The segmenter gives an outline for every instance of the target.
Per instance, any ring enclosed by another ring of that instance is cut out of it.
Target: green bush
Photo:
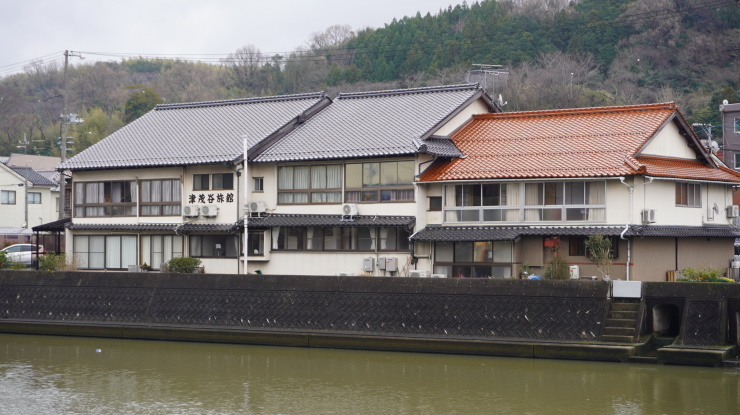
[[[167,263],[167,267],[170,272],[177,273],[194,273],[198,268],[201,264],[201,260],[197,258],[189,257],[177,257],[170,259]]]
[[[4,251],[0,251],[0,269],[8,269],[11,264],[11,262],[7,255],[8,254]]]
[[[731,279],[723,277],[723,270],[706,267],[707,268],[687,268],[681,271],[683,277],[682,281],[703,282],[735,282]]]
[[[38,257],[39,265],[39,270],[46,271],[58,271],[67,270],[68,266],[65,255],[61,254],[50,253],[48,254],[41,255]]]
[[[544,278],[551,279],[562,279],[560,280],[568,279],[570,275],[567,261],[557,253],[555,255],[547,259],[544,269]]]

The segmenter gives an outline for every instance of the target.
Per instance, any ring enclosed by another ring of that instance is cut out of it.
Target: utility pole
[[[63,110],[61,116],[61,134],[60,138],[61,160],[63,164],[66,160],[66,156],[67,148],[66,144],[67,136],[66,125],[77,125],[82,124],[83,120],[77,118],[76,114],[67,114],[67,97],[66,90],[68,61],[70,56],[85,59],[78,53],[69,51],[65,49],[64,54],[65,59],[64,63],[62,92],[63,104]],[[59,186],[60,186],[59,209],[59,219],[65,219],[66,178],[63,171],[60,171]]]

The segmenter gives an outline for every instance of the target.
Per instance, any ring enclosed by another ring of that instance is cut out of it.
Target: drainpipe
[[[634,186],[629,184],[625,182],[625,177],[619,177],[620,182],[629,188],[630,197],[629,204],[630,213],[629,216],[629,222],[625,225],[625,229],[620,233],[620,238],[627,241],[627,252],[626,275],[626,280],[630,282],[630,275],[631,253],[631,239],[625,237],[626,232],[628,231],[630,226],[633,222],[634,209]]]
[[[243,161],[242,174],[244,191],[243,200],[243,229],[244,234],[243,239],[244,247],[243,245],[244,266],[243,273],[248,275],[248,212],[249,205],[248,198],[249,190],[248,157],[248,148],[247,137],[246,134],[243,138]]]

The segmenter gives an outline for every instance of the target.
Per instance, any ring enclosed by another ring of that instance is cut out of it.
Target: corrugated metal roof
[[[350,219],[339,215],[311,215],[289,214],[273,214],[263,217],[248,217],[248,226],[257,228],[278,227],[329,226],[337,227],[378,226],[396,227],[401,226],[409,226],[415,222],[414,216],[356,216]],[[243,220],[238,225],[243,226]]]
[[[322,93],[305,94],[233,100],[161,105],[60,165],[58,169],[78,170],[170,166],[231,162],[243,157],[243,136],[247,135],[249,148],[251,148],[327,97]]]
[[[341,94],[327,107],[281,139],[275,142],[254,158],[254,162],[274,162],[407,155],[418,153],[422,141],[430,136],[446,121],[483,93],[476,83],[448,86]]]

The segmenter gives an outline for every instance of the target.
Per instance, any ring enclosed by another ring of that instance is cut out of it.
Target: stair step
[[[627,319],[636,320],[637,318],[637,311],[626,311],[610,310],[608,314],[608,319]]]
[[[626,343],[632,343],[633,341],[633,336],[611,335],[602,335],[602,341],[605,342]]]
[[[634,328],[636,324],[636,320],[634,319],[607,319],[605,322],[605,327],[629,327],[634,329]]]
[[[616,302],[612,302],[611,305],[610,310],[613,311],[632,311],[637,312],[639,309],[640,303],[637,302],[633,303]]]
[[[628,327],[606,327],[602,330],[604,335],[611,335],[628,336],[632,337],[636,329]]]

